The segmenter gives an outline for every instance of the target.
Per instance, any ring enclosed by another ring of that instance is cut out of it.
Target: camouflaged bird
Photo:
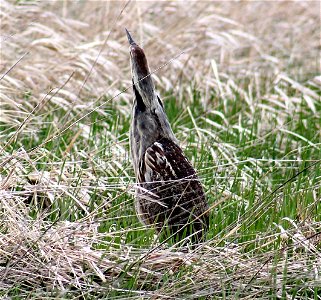
[[[144,225],[153,225],[158,231],[166,232],[180,239],[190,235],[193,242],[201,241],[208,226],[209,220],[208,207],[203,188],[192,165],[185,156],[174,135],[164,109],[163,103],[155,92],[155,88],[150,73],[146,57],[143,50],[136,44],[127,30],[126,31],[130,47],[130,55],[134,96],[130,134],[131,155],[136,179],[138,185],[136,194],[135,207],[138,217]]]

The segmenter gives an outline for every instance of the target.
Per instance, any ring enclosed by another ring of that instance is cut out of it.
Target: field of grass
[[[0,299],[317,299],[321,299],[321,145],[320,2],[294,2],[226,2],[8,1],[0,1],[1,20],[0,131]],[[139,44],[145,49],[156,85],[175,133],[184,151],[195,167],[204,186],[211,209],[211,221],[206,240],[195,248],[186,247],[175,241],[161,241],[154,230],[139,223],[134,210],[135,180],[130,160],[128,136],[132,98],[128,45],[124,27],[129,29]]]

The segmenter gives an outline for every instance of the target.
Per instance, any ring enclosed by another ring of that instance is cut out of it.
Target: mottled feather
[[[180,147],[175,143],[165,138],[162,138],[150,146],[146,151],[139,172],[139,177],[141,180],[139,186],[144,189],[138,189],[137,199],[141,220],[146,224],[154,224],[159,231],[168,227],[171,233],[178,232],[179,237],[185,232],[187,235],[195,233],[195,238],[200,239],[208,225],[208,206],[202,186],[192,165],[184,155]],[[150,201],[151,195],[158,203]],[[146,190],[152,192],[147,194]]]

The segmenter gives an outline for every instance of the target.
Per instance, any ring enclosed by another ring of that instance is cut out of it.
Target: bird
[[[163,103],[156,92],[144,50],[136,43],[127,29],[125,29],[128,38],[132,77],[132,84],[134,97],[132,111],[132,118],[130,128],[130,152],[137,185],[134,206],[138,217],[142,224],[155,227],[157,232],[162,233],[169,238],[173,237],[177,241],[186,240],[186,236],[193,243],[203,241],[209,225],[209,208],[203,187],[194,168],[183,152],[174,134],[164,108]]]

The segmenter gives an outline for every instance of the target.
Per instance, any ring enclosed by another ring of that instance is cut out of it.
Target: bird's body
[[[135,203],[136,212],[140,220],[147,225],[154,225],[158,231],[166,231],[175,236],[181,237],[191,235],[193,240],[199,241],[203,236],[208,224],[208,207],[203,188],[194,169],[179,146],[177,140],[174,135],[164,110],[163,105],[155,91],[144,52],[133,40],[127,31],[130,44],[130,49],[133,80],[133,86],[135,97],[133,107],[130,135],[131,153],[135,175],[138,185]]]

